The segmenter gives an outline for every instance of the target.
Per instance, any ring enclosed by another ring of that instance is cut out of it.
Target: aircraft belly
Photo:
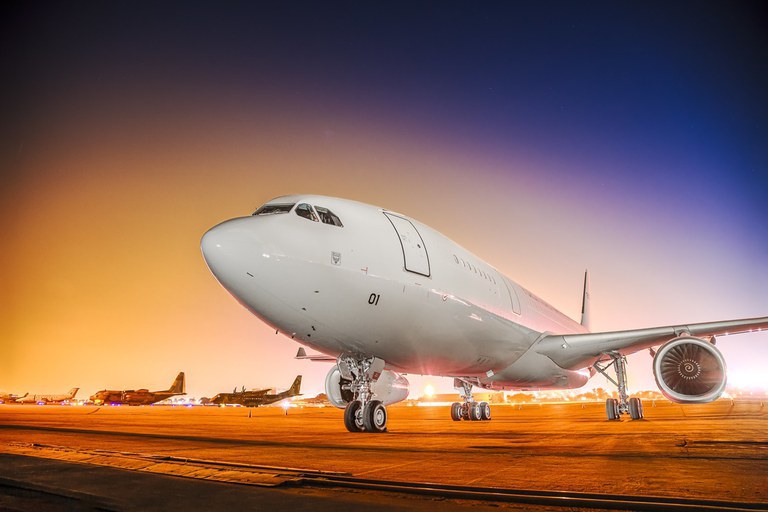
[[[246,307],[268,324],[287,335],[322,352],[334,355],[344,352],[364,353],[382,358],[391,366],[411,373],[457,375],[485,374],[508,366],[531,345],[530,333],[517,332],[512,324],[454,297],[442,295],[424,284],[408,283],[365,272],[301,261],[282,259],[280,275],[272,271],[263,264],[237,293]],[[290,276],[289,282],[277,283],[283,276]],[[280,296],[270,294],[267,290],[280,290]]]
[[[574,371],[561,368],[550,359],[533,350],[529,350],[515,362],[505,369],[486,379],[481,379],[481,383],[492,389],[571,389],[580,387],[586,384],[591,376],[586,372]]]
[[[391,366],[411,373],[457,375],[484,374],[490,370],[495,371],[508,366],[528,348],[533,340],[527,332],[519,332],[508,322],[453,297],[445,296],[423,285],[407,284],[387,278],[342,271],[335,281],[336,286],[317,285],[308,296],[306,311],[302,310],[306,325],[298,338],[326,353],[355,352],[374,355],[383,359]]]

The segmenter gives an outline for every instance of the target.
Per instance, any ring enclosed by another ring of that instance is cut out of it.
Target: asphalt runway
[[[450,486],[659,497],[663,499],[685,498],[748,503],[759,509],[768,509],[768,406],[758,401],[747,402],[722,400],[712,404],[682,406],[663,401],[645,404],[646,420],[611,422],[604,419],[604,404],[594,403],[494,406],[491,422],[451,422],[448,407],[389,406],[389,432],[382,434],[349,433],[343,428],[342,411],[332,408],[292,408],[286,416],[281,408],[126,407],[0,406],[0,454],[7,456],[0,468],[41,462],[116,469],[150,473],[175,481],[185,480],[164,475],[184,476],[211,484],[211,480],[247,483],[237,479],[251,479],[265,496],[298,496],[310,509],[321,510],[327,497],[365,504],[368,510],[418,508],[428,499],[430,509],[464,508],[459,498],[418,498],[367,490],[335,492],[316,490],[312,493],[266,489],[276,482],[296,482],[299,476],[323,480],[326,475],[376,482],[414,482]],[[50,481],[41,483],[19,469],[14,477],[1,468],[0,475],[14,482],[28,481],[31,493],[36,485],[52,485]],[[129,509],[130,495],[111,509]],[[501,503],[502,507],[529,510],[529,506]],[[472,506],[498,505],[484,498]],[[245,467],[249,476],[232,475]],[[210,461],[229,466],[211,466]]]

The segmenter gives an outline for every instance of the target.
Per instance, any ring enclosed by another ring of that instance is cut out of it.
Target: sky
[[[768,315],[768,41],[766,7],[758,2],[179,2],[56,2],[14,1],[2,5],[0,161],[0,211],[4,232],[0,262],[0,391],[52,393],[79,386],[81,399],[100,389],[167,388],[178,371],[186,371],[189,396],[207,396],[239,386],[287,388],[298,373],[309,396],[321,392],[328,365],[292,359],[299,345],[276,334],[237,304],[210,274],[199,251],[200,236],[210,227],[231,217],[246,215],[271,198],[293,192],[347,197],[399,211],[432,226],[575,319],[579,315],[582,272],[590,270],[593,331],[612,330]],[[732,383],[767,385],[768,332],[720,339]],[[649,354],[630,357],[629,388],[654,388]],[[427,383],[450,392],[450,379],[411,377],[413,394],[419,396]]]

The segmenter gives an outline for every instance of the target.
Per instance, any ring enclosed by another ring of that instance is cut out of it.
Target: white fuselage
[[[480,385],[501,388],[554,387],[579,387],[589,378],[589,372],[574,372],[557,367],[550,359],[529,350],[542,333],[574,334],[586,332],[585,328],[501,274],[495,268],[431,228],[408,217],[358,202],[321,196],[288,196],[275,199],[266,204],[309,204],[330,210],[342,221],[343,227],[297,216],[295,206],[288,212],[231,219],[209,230],[202,239],[202,249],[208,265],[221,284],[245,307],[284,335],[331,356],[347,353],[365,354],[383,359],[389,367],[408,373],[477,378]]]

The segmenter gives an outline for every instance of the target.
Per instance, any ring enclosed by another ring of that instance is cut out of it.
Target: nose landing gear
[[[349,383],[343,385],[343,389],[351,391],[354,399],[347,404],[344,414],[344,424],[349,432],[368,432],[379,433],[386,432],[387,416],[386,406],[379,400],[373,399],[372,387],[380,376],[385,364],[383,360],[378,358],[349,355],[341,355],[337,362],[341,377]]]

